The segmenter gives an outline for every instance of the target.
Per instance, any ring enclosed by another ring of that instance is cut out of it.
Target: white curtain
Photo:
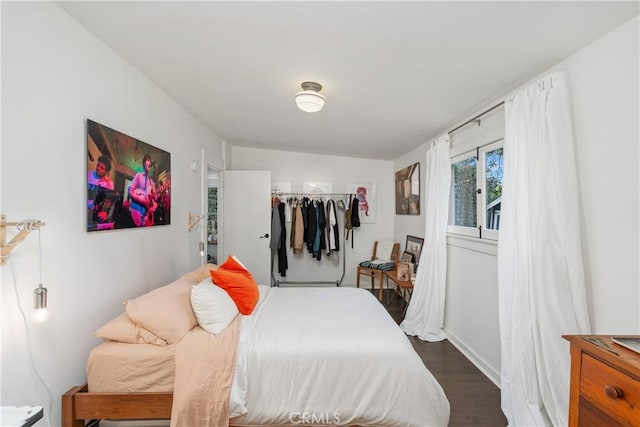
[[[449,135],[445,134],[435,139],[426,155],[425,227],[424,242],[420,258],[412,297],[404,320],[400,326],[405,333],[427,341],[440,341],[447,337],[443,331],[445,300],[447,259],[446,234],[448,215],[451,172],[450,143]]]
[[[569,345],[560,335],[590,333],[580,233],[579,191],[576,166],[572,115],[567,77],[559,71],[520,91],[505,103],[504,176],[501,223],[498,252],[498,266],[501,348],[501,384],[502,408],[511,426],[567,426],[570,365]]]

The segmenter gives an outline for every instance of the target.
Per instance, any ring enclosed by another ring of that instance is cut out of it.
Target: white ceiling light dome
[[[296,104],[299,109],[305,112],[313,113],[321,110],[325,104],[326,98],[318,92],[323,88],[320,84],[315,82],[303,82],[301,85],[303,91],[299,92],[295,95]]]

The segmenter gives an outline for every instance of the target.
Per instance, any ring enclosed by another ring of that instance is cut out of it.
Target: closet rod
[[[453,134],[453,133],[467,125],[479,119],[485,115],[500,107],[504,105],[505,101],[502,101],[497,104],[481,113],[470,119],[448,132],[449,135]]]

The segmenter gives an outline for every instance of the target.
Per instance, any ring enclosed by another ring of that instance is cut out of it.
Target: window
[[[503,141],[499,140],[451,158],[451,183],[448,231],[452,233],[497,240],[500,220],[503,174]]]

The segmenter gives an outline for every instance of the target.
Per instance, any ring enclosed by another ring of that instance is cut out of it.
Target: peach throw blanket
[[[210,333],[197,326],[187,333],[176,346],[175,357],[175,378],[171,419],[171,427],[220,427],[229,425],[229,399],[234,373],[240,326],[241,316],[237,316],[229,326],[217,336]]]

